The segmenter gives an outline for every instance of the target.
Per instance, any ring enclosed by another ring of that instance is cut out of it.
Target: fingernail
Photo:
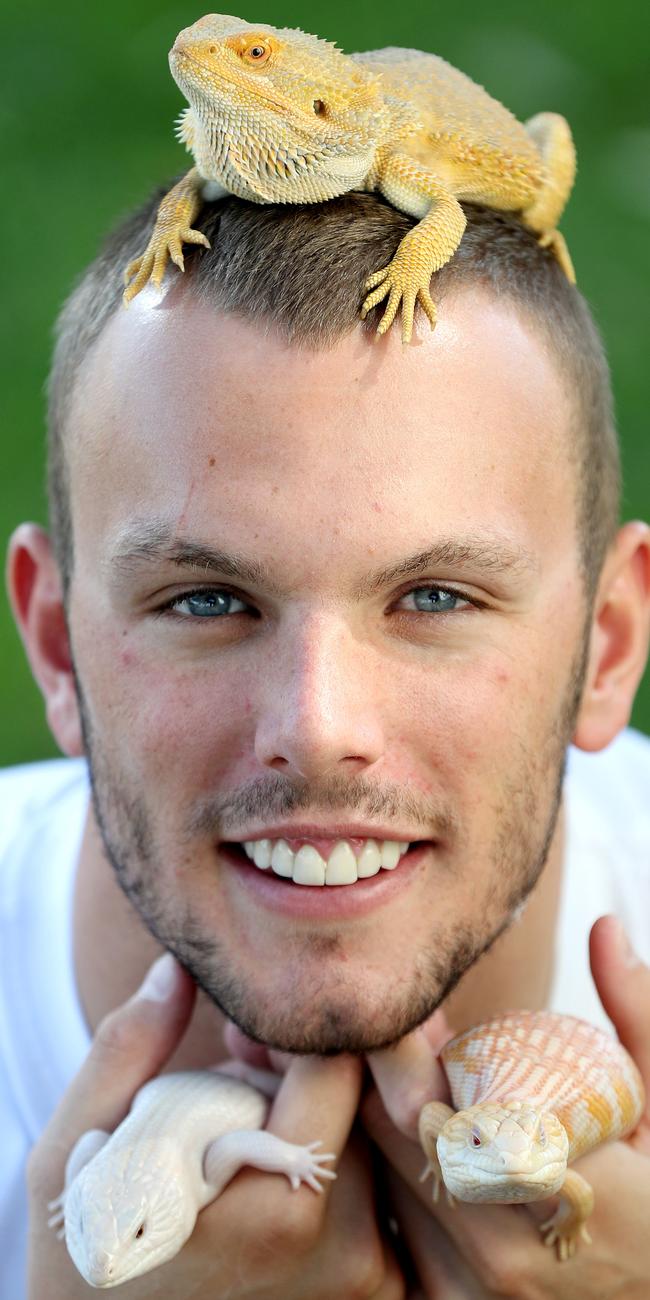
[[[166,952],[155,961],[149,969],[143,982],[137,992],[136,997],[156,1001],[166,1001],[172,994],[175,988],[177,980],[177,962],[171,953]]]
[[[625,929],[621,921],[617,919],[618,941],[620,954],[626,967],[631,969],[632,968],[638,967],[642,964],[640,959],[634,950],[631,944]]]

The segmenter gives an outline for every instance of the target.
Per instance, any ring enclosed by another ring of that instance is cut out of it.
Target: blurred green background
[[[5,288],[1,346],[3,414],[0,426],[0,522],[3,538],[24,518],[45,522],[43,455],[43,384],[47,371],[53,319],[74,278],[95,253],[106,229],[153,188],[190,164],[171,127],[185,103],[168,70],[167,53],[178,30],[202,16],[196,5],[117,0],[105,5],[29,0],[3,15],[2,45],[4,98],[0,113],[3,142],[2,269]],[[569,0],[567,4],[503,0],[495,6],[478,0],[430,4],[407,0],[395,7],[384,0],[334,0],[317,5],[276,1],[240,13],[249,21],[296,26],[336,41],[346,51],[393,45],[433,50],[464,70],[523,119],[547,108],[566,115],[576,138],[579,167],[577,185],[562,223],[581,284],[603,332],[612,366],[623,449],[626,486],[623,518],[650,517],[650,444],[646,425],[650,392],[648,260],[650,201],[650,131],[647,98],[647,0]],[[5,601],[0,614],[0,765],[57,753],[45,723],[41,698],[31,678]],[[632,721],[650,735],[650,682],[646,674]]]

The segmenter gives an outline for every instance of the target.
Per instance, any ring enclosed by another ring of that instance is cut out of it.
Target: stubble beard
[[[161,888],[163,854],[156,849],[156,820],[145,799],[110,763],[94,729],[77,673],[75,677],[86,754],[89,766],[93,808],[105,852],[121,888],[149,932],[180,961],[213,1003],[247,1034],[258,1042],[292,1052],[329,1055],[341,1052],[366,1053],[391,1045],[427,1019],[452,991],[463,975],[505,932],[526,903],[543,870],[556,828],[561,803],[567,751],[580,701],[588,648],[585,642],[574,662],[556,719],[534,754],[521,741],[519,765],[504,787],[495,821],[497,831],[480,876],[493,882],[488,904],[475,919],[458,923],[444,936],[434,930],[430,944],[412,957],[410,980],[397,980],[389,969],[381,996],[374,997],[371,1014],[363,1003],[363,992],[347,982],[339,969],[332,994],[323,979],[311,992],[302,990],[299,1009],[288,986],[285,999],[261,997],[252,979],[235,968],[229,948],[187,907],[182,917],[177,906],[167,906]],[[317,804],[291,793],[287,785],[286,809]],[[324,939],[323,948],[335,967],[336,941]]]

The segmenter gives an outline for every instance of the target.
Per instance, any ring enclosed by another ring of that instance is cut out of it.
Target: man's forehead
[[[276,398],[282,387],[289,399],[294,382],[303,375],[349,396],[351,386],[357,382],[381,398],[396,387],[407,393],[415,381],[424,402],[428,393],[419,386],[425,381],[428,391],[445,384],[447,368],[458,366],[469,390],[481,370],[488,381],[505,383],[523,370],[530,380],[561,389],[561,376],[543,337],[519,312],[516,305],[476,286],[463,286],[457,293],[447,295],[435,330],[420,322],[416,345],[404,349],[395,330],[381,340],[359,327],[329,347],[317,349],[297,341],[289,343],[268,323],[226,313],[174,285],[161,298],[148,286],[127,309],[114,313],[81,368],[89,370],[86,394],[99,382],[107,398],[109,385],[113,395],[128,400],[139,392],[134,373],[141,373],[140,393],[152,372],[163,384],[166,376],[183,389],[189,406],[197,392],[195,380],[217,375],[222,393],[232,391],[244,409],[248,400],[272,384]],[[522,397],[528,385],[521,384]]]
[[[143,500],[179,519],[192,492],[193,538],[212,540],[209,517],[215,507],[230,513],[263,506],[262,495],[272,491],[289,504],[306,491],[315,510],[343,509],[393,511],[395,520],[412,506],[416,520],[425,511],[443,512],[447,496],[460,503],[459,532],[472,533],[490,493],[497,503],[504,482],[520,513],[529,509],[525,496],[542,489],[545,476],[557,475],[558,450],[567,425],[566,402],[557,375],[545,352],[513,313],[486,296],[481,311],[468,292],[449,302],[443,321],[406,350],[395,336],[377,340],[359,331],[325,352],[304,351],[246,321],[229,318],[190,298],[169,294],[160,301],[149,290],[112,321],[89,363],[75,417],[75,444],[82,450],[80,471],[72,476],[75,497],[115,494],[120,498],[119,525],[136,516]],[[114,533],[116,518],[106,519],[106,532]],[[558,475],[568,478],[565,455]],[[416,525],[410,536],[416,542],[422,530]]]

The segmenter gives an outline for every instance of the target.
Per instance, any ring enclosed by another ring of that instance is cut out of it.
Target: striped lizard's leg
[[[549,1219],[538,1225],[546,1246],[556,1245],[558,1258],[563,1261],[574,1255],[579,1239],[591,1244],[591,1238],[584,1223],[594,1209],[594,1193],[589,1183],[572,1169],[567,1169],[565,1180],[558,1194],[561,1198],[559,1207]]]
[[[394,207],[422,220],[403,238],[392,261],[385,267],[368,277],[365,287],[369,292],[362,306],[361,314],[362,320],[374,306],[388,296],[388,304],[377,330],[381,335],[390,328],[401,302],[402,310],[402,343],[408,343],[411,337],[415,304],[419,301],[434,328],[436,320],[436,309],[428,291],[432,274],[450,260],[458,247],[466,226],[466,219],[460,205],[444,184],[431,171],[414,159],[403,153],[395,153],[388,158],[379,180],[380,191]]]
[[[58,1196],[48,1203],[48,1209],[53,1212],[48,1222],[48,1227],[55,1227],[60,1229],[57,1233],[58,1239],[63,1239],[64,1233],[63,1225],[65,1213],[65,1202],[66,1192],[77,1175],[105,1145],[111,1135],[107,1132],[102,1130],[89,1130],[80,1137],[73,1147],[65,1166],[64,1183],[64,1189]]]
[[[140,292],[150,280],[156,287],[160,287],[169,257],[183,271],[185,266],[182,251],[182,242],[201,244],[209,248],[210,244],[205,235],[191,228],[191,224],[200,210],[202,204],[201,189],[203,183],[196,168],[192,168],[165,196],[159,206],[153,231],[148,244],[143,254],[129,263],[124,272],[124,281],[127,286],[122,298],[125,306]]]
[[[433,1175],[433,1199],[436,1203],[439,1198],[440,1186],[445,1184],[437,1152],[437,1139],[448,1120],[455,1114],[454,1109],[441,1101],[433,1101],[423,1106],[419,1116],[418,1127],[420,1142],[427,1158],[427,1163],[419,1180],[423,1183],[430,1173]],[[454,1206],[456,1202],[449,1189],[445,1187],[448,1205]]]
[[[545,178],[532,203],[522,211],[521,218],[524,224],[540,236],[539,241],[542,247],[550,247],[569,280],[575,284],[575,273],[565,240],[556,227],[567,201],[574,182],[576,167],[575,150],[569,126],[561,115],[552,113],[540,113],[526,123],[526,130],[539,151],[544,168]]]

